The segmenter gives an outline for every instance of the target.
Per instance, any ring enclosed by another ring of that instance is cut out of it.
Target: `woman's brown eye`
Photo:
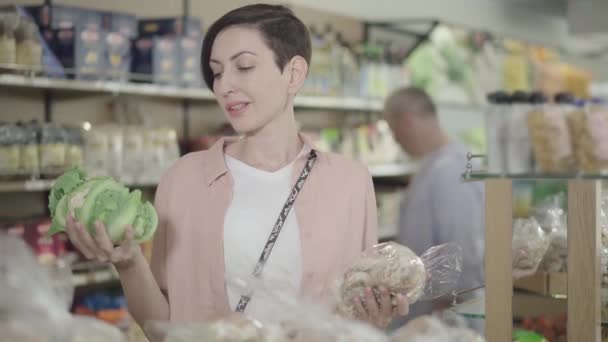
[[[244,67],[238,67],[238,70],[241,71],[246,71],[250,70],[254,68],[253,66],[246,66],[248,67],[242,66]]]

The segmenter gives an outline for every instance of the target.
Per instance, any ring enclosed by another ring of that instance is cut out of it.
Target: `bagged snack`
[[[38,177],[40,173],[39,157],[38,134],[39,126],[35,123],[29,123],[31,124],[24,125],[22,129],[23,138],[22,143],[20,146],[20,169],[26,174],[31,177]]]
[[[608,128],[608,110],[605,105],[593,103],[595,104],[580,105],[576,110],[569,114],[568,119],[577,166],[578,170],[590,173],[600,173],[608,171],[608,135],[605,134]]]
[[[118,183],[109,177],[101,177],[87,178],[85,172],[77,168],[73,168],[62,175],[57,179],[49,194],[49,208],[52,219],[52,224],[49,234],[53,235],[65,230],[68,214],[73,216],[76,220],[84,224],[87,229],[91,234],[95,234],[95,221],[100,220],[104,223],[111,240],[117,244],[122,240],[127,226],[131,225],[134,230],[135,241],[139,243],[151,239],[157,229],[158,219],[154,206],[148,202],[142,203],[140,190],[129,191],[124,185]]]
[[[377,245],[366,251],[347,268],[343,275],[338,278],[334,290],[337,300],[337,311],[346,317],[351,318],[356,318],[355,300],[361,296],[367,287],[374,289],[381,287],[386,287],[392,295],[400,294],[404,296],[410,304],[420,299],[424,300],[437,298],[454,289],[462,271],[462,252],[460,247],[452,243],[433,247],[419,258],[407,247],[392,242]]]
[[[513,277],[516,279],[536,273],[537,270],[550,244],[547,234],[540,226],[535,218],[531,217],[526,219],[518,219],[514,220],[513,225],[512,256]]]
[[[20,130],[17,126],[10,124],[3,125],[0,125],[0,175],[6,176],[10,176],[19,174],[20,168],[20,158],[19,135]]]
[[[41,173],[51,176],[55,176],[60,174],[65,171],[67,144],[67,135],[64,129],[59,125],[52,123],[46,123],[42,125],[40,144],[40,163]]]
[[[421,316],[409,322],[408,324],[394,332],[391,336],[391,342],[483,342],[486,340],[474,331],[469,329],[465,325],[457,326],[451,326],[442,321],[438,318],[434,316]]]
[[[570,135],[563,106],[556,104],[546,104],[546,100],[542,94],[533,94],[532,100],[536,104],[528,115],[528,127],[532,141],[535,159],[538,171],[542,173],[551,173],[568,172],[573,168],[574,160],[571,146]]]
[[[549,246],[544,256],[538,269],[542,271],[554,273],[557,272],[567,272],[567,254],[568,250],[567,241],[567,214],[564,209],[566,198],[565,193],[561,193],[550,197],[538,205],[534,210],[534,215],[542,229],[547,233],[547,237],[549,241]]]

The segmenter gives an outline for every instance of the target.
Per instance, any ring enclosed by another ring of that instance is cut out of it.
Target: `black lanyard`
[[[253,272],[254,277],[259,277],[261,274],[282,229],[285,221],[309,174],[317,158],[316,152],[313,149],[309,154],[307,161],[302,171],[283,207],[266,243],[263,249]],[[244,312],[251,298],[250,295],[242,295],[236,307],[235,311],[240,313]]]

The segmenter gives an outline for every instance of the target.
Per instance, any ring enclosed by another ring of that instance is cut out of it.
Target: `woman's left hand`
[[[388,290],[380,286],[378,301],[371,288],[366,288],[364,293],[361,297],[356,299],[355,303],[357,310],[358,317],[362,320],[367,322],[379,329],[386,329],[395,317],[408,315],[409,309],[409,304],[406,298],[400,294],[392,298]]]

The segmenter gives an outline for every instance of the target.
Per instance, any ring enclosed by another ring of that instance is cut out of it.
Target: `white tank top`
[[[224,228],[224,253],[226,272],[225,272],[228,300],[233,311],[245,289],[234,283],[235,279],[249,280],[262,250],[292,188],[291,182],[294,163],[288,165],[274,172],[269,172],[257,169],[225,154],[226,164],[234,180],[233,197],[226,214]],[[254,286],[261,286],[271,291],[280,290],[296,296],[299,292],[302,274],[302,258],[300,232],[294,208],[292,208],[286,220],[268,261],[262,273],[262,279]],[[249,316],[261,320],[273,320],[278,317],[266,300],[271,293],[257,290],[252,296],[245,313]]]

